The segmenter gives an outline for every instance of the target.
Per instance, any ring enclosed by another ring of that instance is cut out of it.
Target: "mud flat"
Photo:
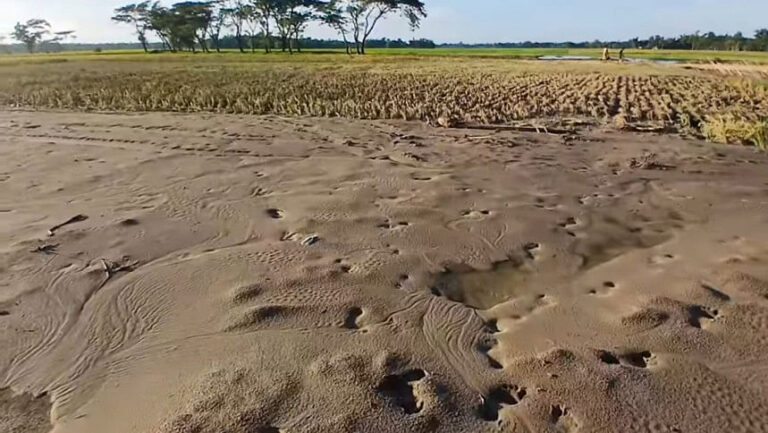
[[[97,433],[410,432],[765,432],[768,422],[768,156],[748,148],[719,146],[670,136],[591,130],[555,135],[498,130],[438,129],[419,123],[209,115],[40,113],[0,112],[0,430],[15,432]]]

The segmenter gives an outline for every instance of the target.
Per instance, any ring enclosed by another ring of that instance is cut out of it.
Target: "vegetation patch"
[[[768,89],[748,80],[730,80],[680,68],[593,64],[578,66],[492,60],[427,59],[394,57],[349,57],[342,55],[308,56],[262,56],[264,61],[240,62],[240,54],[216,55],[222,63],[208,61],[209,56],[160,55],[155,61],[90,61],[71,56],[67,63],[10,64],[0,69],[0,105],[4,107],[96,111],[143,111],[203,112],[333,117],[356,119],[396,119],[432,121],[442,118],[468,124],[501,124],[523,120],[547,118],[590,118],[625,127],[640,124],[688,131],[718,142],[743,142],[765,148],[765,121],[768,117]]]
[[[761,150],[768,150],[768,120],[751,121],[739,118],[729,114],[730,115],[720,115],[710,116],[702,126],[702,132],[707,139],[714,142],[726,144],[734,144],[753,145]]]

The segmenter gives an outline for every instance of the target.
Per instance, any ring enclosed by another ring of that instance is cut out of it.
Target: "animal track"
[[[415,369],[406,372],[400,375],[387,375],[381,382],[377,388],[378,393],[398,406],[407,414],[415,414],[420,412],[423,408],[423,402],[418,399],[414,392],[414,384],[422,380],[426,377],[426,373],[420,369]]]
[[[526,395],[526,389],[515,385],[502,385],[491,390],[488,395],[483,397],[483,403],[478,409],[478,414],[483,420],[491,422],[499,419],[499,411],[506,406],[513,406],[519,404]]]
[[[271,218],[274,219],[281,219],[284,217],[284,213],[281,209],[271,208],[266,210],[267,215]]]

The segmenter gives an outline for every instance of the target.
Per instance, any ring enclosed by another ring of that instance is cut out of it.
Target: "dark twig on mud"
[[[88,219],[88,216],[81,214],[79,214],[62,223],[57,225],[53,227],[48,230],[48,236],[54,236],[56,231],[61,228],[67,225],[75,223],[84,221]]]
[[[38,246],[30,252],[35,253],[41,253],[47,255],[57,254],[56,253],[56,249],[58,248],[59,244],[43,244]]]

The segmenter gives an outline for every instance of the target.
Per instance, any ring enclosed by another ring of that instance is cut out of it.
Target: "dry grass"
[[[425,120],[443,117],[465,122],[492,124],[539,118],[585,118],[596,119],[624,127],[639,123],[699,133],[715,141],[728,142],[744,141],[765,147],[765,120],[768,116],[768,89],[748,80],[727,80],[680,67],[643,65],[620,65],[519,62],[492,60],[393,58],[378,56],[363,60],[332,56],[257,62],[214,63],[190,58],[184,60],[139,62],[133,60],[109,62],[80,60],[61,63],[9,64],[0,69],[0,105],[10,107],[107,111],[164,111],[323,116],[369,119],[394,119]],[[760,131],[746,133],[749,125],[762,125]]]
[[[753,145],[761,150],[768,150],[768,121],[749,121],[737,118],[731,115],[719,115],[712,116],[702,125],[702,133],[708,140],[719,143],[728,144],[734,144]]]

